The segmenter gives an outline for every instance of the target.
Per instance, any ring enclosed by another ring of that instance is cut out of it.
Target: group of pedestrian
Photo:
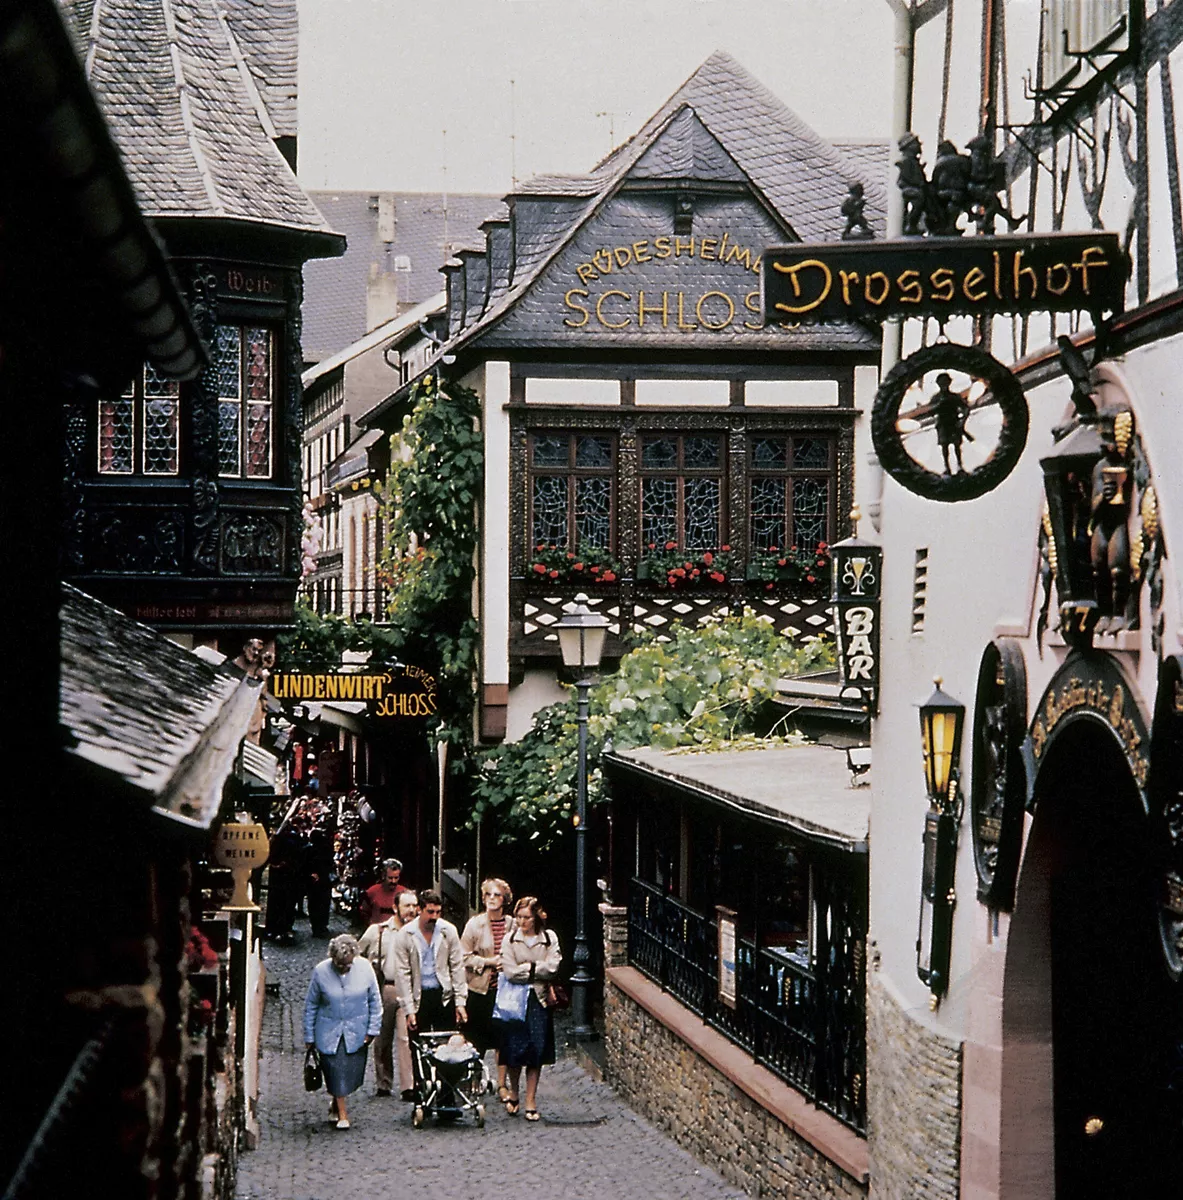
[[[477,1051],[496,1055],[498,1096],[510,1116],[521,1111],[520,1075],[525,1068],[525,1119],[538,1121],[537,1090],[542,1067],[555,1061],[553,985],[562,961],[559,943],[536,896],[526,896],[513,903],[511,888],[503,879],[486,879],[481,886],[482,912],[469,919],[462,934],[442,916],[442,896],[431,890],[412,892],[400,883],[401,864],[387,859],[382,882],[367,891],[366,913],[374,918],[359,941],[346,933],[329,942],[329,958],[315,967],[306,1000],[304,1019],[305,1044],[318,1052],[331,1100],[330,1117],[339,1129],[350,1128],[346,1098],[362,1086],[368,1045],[375,1041],[375,1071],[378,1096],[392,1095],[396,1047],[401,1098],[413,1102],[419,1082],[409,1041],[421,1031],[462,1029]],[[508,983],[525,992],[525,1001],[510,1015],[498,1002],[499,992],[509,993]]]
[[[324,817],[312,812],[298,812],[277,831],[270,842],[266,937],[282,944],[292,943],[294,921],[301,903],[305,901],[313,937],[327,936],[331,908],[334,868],[334,852],[332,835]]]

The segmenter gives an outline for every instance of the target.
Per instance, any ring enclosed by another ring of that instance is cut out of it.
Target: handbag
[[[314,1092],[320,1089],[323,1084],[323,1072],[318,1053],[314,1047],[308,1047],[306,1051],[303,1070],[303,1079],[305,1091]]]
[[[505,1022],[523,1022],[526,1017],[527,1004],[530,985],[503,979],[499,983],[492,1018]]]
[[[563,1010],[569,1008],[571,1000],[568,989],[559,983],[552,983],[547,986],[546,997],[546,1007],[550,1009]]]

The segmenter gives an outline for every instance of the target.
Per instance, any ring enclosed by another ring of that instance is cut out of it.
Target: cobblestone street
[[[324,940],[312,939],[301,919],[293,947],[266,946],[268,992],[260,1073],[260,1146],[239,1156],[237,1200],[365,1200],[392,1192],[422,1200],[469,1200],[492,1193],[520,1200],[603,1200],[614,1196],[658,1200],[743,1200],[743,1196],[623,1105],[608,1086],[594,1079],[569,1057],[544,1070],[538,1098],[543,1118],[536,1126],[508,1116],[491,1095],[486,1128],[478,1130],[469,1116],[452,1125],[429,1123],[421,1132],[411,1129],[412,1107],[396,1098],[376,1098],[371,1063],[364,1087],[350,1099],[351,1131],[339,1132],[326,1120],[327,1094],[302,1090],[303,1049],[301,1027],[304,995],[312,967],[326,953]],[[345,930],[335,917],[333,933]]]

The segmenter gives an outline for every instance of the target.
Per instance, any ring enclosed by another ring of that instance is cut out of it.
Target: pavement
[[[543,1072],[537,1099],[543,1120],[532,1124],[508,1115],[490,1095],[485,1129],[477,1129],[471,1116],[439,1125],[431,1117],[421,1131],[412,1128],[412,1106],[395,1097],[376,1098],[372,1062],[363,1088],[348,1100],[352,1129],[338,1132],[327,1120],[327,1093],[303,1091],[302,1004],[313,965],[326,955],[326,939],[312,939],[305,920],[299,920],[292,946],[264,945],[268,992],[263,1024],[259,1106],[259,1148],[239,1155],[236,1200],[384,1200],[395,1192],[421,1200],[484,1200],[489,1194],[520,1200],[632,1200],[745,1200],[744,1193],[732,1187],[629,1108],[567,1052]],[[346,931],[344,921],[334,913],[330,934]]]

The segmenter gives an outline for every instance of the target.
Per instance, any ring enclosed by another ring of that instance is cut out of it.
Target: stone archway
[[[1002,1018],[1001,1197],[1086,1199],[1165,1194],[1183,1142],[1177,1120],[1170,1120],[1169,1070],[1178,1037],[1178,998],[1165,971],[1158,943],[1152,840],[1142,798],[1120,742],[1109,727],[1086,711],[1063,720],[1041,759],[1036,785],[1036,808],[1022,867],[1008,940]]]

